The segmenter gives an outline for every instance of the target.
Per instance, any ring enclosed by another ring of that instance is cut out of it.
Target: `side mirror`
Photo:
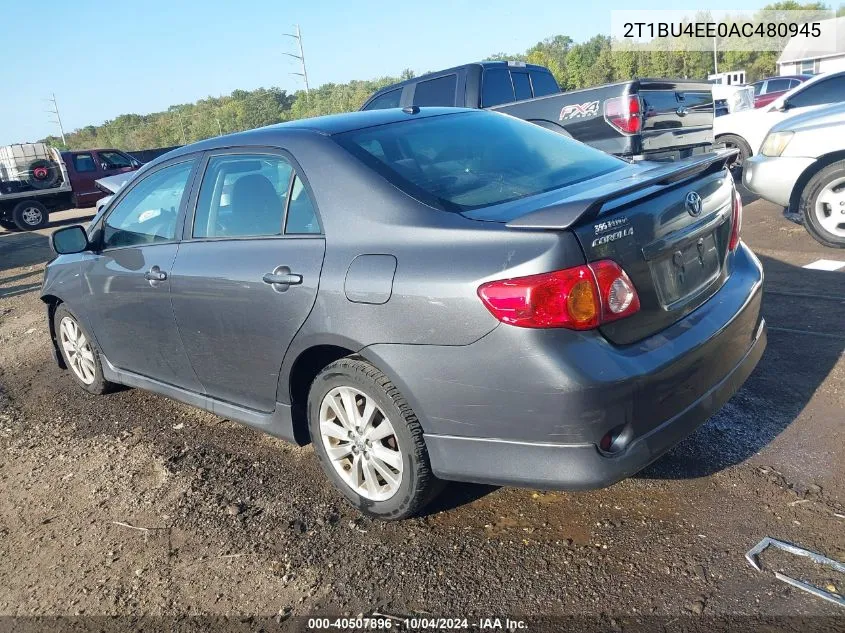
[[[135,168],[140,168],[142,165],[142,163],[136,159],[132,158],[134,159],[131,159],[131,166]]]
[[[790,105],[789,101],[785,100],[776,108],[778,110],[776,111],[784,112],[790,109],[791,105]]]
[[[59,229],[51,235],[51,244],[54,251],[59,255],[79,253],[88,250],[90,246],[85,230],[80,224]]]

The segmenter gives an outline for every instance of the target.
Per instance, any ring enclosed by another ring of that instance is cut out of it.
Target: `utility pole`
[[[218,117],[215,114],[215,119],[217,123],[219,132],[220,137],[221,136],[223,135],[221,123]]]
[[[713,48],[714,70],[714,74],[718,74],[717,48],[717,39],[715,36],[713,39]]]
[[[296,33],[294,34],[282,34],[285,36],[291,37],[297,40],[299,51],[299,56],[291,53],[283,53],[286,55],[294,58],[300,60],[302,72],[300,73],[290,73],[292,74],[303,77],[305,85],[306,93],[309,93],[309,85],[302,42],[302,39],[299,25],[295,25]]]
[[[180,124],[183,143],[183,146],[187,144],[183,119],[180,111],[176,110],[177,115],[179,119]]]
[[[63,145],[67,146],[64,132],[63,127],[58,108],[56,99],[54,93],[51,93],[51,98],[46,100],[51,102],[53,106],[51,110],[47,110],[48,113],[55,115],[56,119],[50,121],[53,123],[57,123],[59,127]]]

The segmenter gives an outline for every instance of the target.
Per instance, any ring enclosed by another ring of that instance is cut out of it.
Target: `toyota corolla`
[[[97,395],[121,384],[157,392],[300,444],[312,443],[330,481],[363,513],[394,520],[419,512],[447,479],[552,489],[586,489],[606,486],[639,471],[685,437],[727,401],[752,372],[766,345],[761,313],[761,264],[740,239],[742,206],[726,164],[729,153],[703,155],[672,163],[628,163],[533,124],[492,112],[408,107],[309,119],[212,139],[180,148],[144,166],[86,227],[62,227],[51,238],[58,256],[47,267],[42,291],[58,362],[82,388]]]

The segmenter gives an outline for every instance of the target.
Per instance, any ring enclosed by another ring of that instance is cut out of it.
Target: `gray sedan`
[[[87,229],[66,227],[52,235],[57,257],[47,267],[42,291],[57,360],[85,390],[101,395],[117,384],[152,390],[300,444],[312,443],[329,479],[361,511],[380,518],[403,518],[421,510],[447,479],[572,490],[607,486],[640,470],[683,438],[721,406],[748,377],[765,348],[765,327],[760,314],[762,273],[759,262],[740,239],[741,203],[721,153],[668,164],[630,164],[535,125],[494,112],[408,107],[305,120],[217,138],[178,149],[148,164],[97,214]]]

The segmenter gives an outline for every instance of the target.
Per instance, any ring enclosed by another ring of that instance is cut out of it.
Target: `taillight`
[[[732,207],[731,232],[729,243],[729,249],[733,252],[737,247],[740,240],[740,233],[741,229],[743,208],[741,198],[738,190],[734,189],[733,203]]]
[[[612,260],[601,261],[553,272],[485,283],[478,288],[478,295],[493,316],[502,322],[526,328],[546,328],[559,327],[577,330],[588,330],[635,313],[640,309],[640,303],[635,288],[626,273]]]
[[[616,97],[608,99],[604,102],[604,116],[607,122],[625,134],[637,134],[641,129],[642,123],[640,101],[638,95],[629,95],[621,97]]]

